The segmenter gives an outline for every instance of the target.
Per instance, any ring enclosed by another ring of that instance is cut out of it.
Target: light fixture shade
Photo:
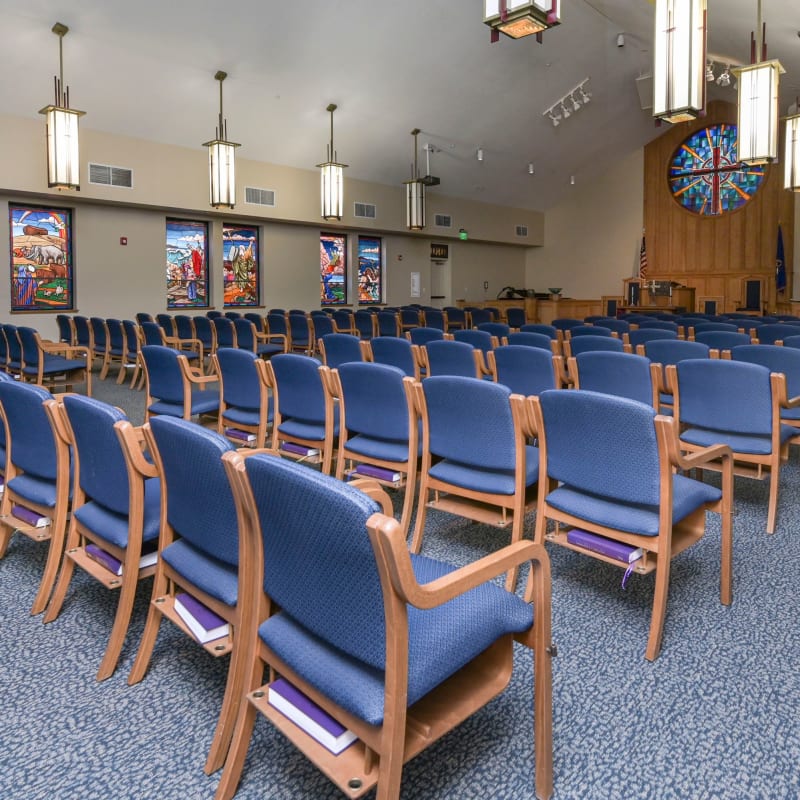
[[[654,49],[653,92],[653,116],[671,123],[683,122],[696,118],[705,105],[706,78],[706,0],[656,0]]]
[[[236,196],[235,177],[235,149],[239,144],[217,139],[205,144],[208,148],[209,157],[210,195],[210,205],[217,208],[225,206],[230,208],[234,208]]]
[[[531,1],[517,0],[485,0],[484,22],[492,28],[516,39],[539,33],[560,23],[560,0],[535,0]]]
[[[800,192],[800,113],[786,118],[785,143],[785,188],[796,192]]]
[[[47,165],[48,171],[48,187],[62,189],[80,189],[79,136],[78,130],[79,118],[86,112],[52,105],[40,110],[46,117]]]
[[[322,171],[320,175],[321,201],[321,216],[328,221],[341,220],[343,212],[343,168],[347,166],[333,161],[318,165]]]
[[[426,225],[425,206],[425,185],[419,178],[405,182],[406,188],[406,225],[409,230],[420,230],[424,229]]]
[[[736,68],[734,72],[738,79],[738,157],[741,162],[753,165],[768,163],[776,159],[778,152],[778,98],[779,76],[785,71],[778,60],[770,60]]]

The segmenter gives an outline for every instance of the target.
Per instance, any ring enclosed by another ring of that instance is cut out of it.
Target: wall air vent
[[[354,216],[358,218],[376,219],[376,206],[373,204],[358,202],[354,202]]]
[[[88,182],[91,184],[127,188],[132,188],[132,170],[125,168],[107,165],[93,163],[89,163],[88,168]]]
[[[275,207],[276,203],[276,194],[274,190],[251,187],[245,187],[245,204],[254,204],[264,206]]]
[[[528,227],[525,225],[516,225],[515,232],[517,237],[528,237]]]
[[[434,226],[442,228],[452,228],[452,219],[451,215],[441,214],[435,214],[434,222]]]

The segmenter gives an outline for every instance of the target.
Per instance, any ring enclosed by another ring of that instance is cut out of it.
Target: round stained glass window
[[[737,151],[737,127],[733,124],[721,124],[707,127],[695,132],[681,144],[671,160],[669,170],[669,183],[672,194],[683,207],[694,214],[713,216],[734,211],[746,204],[756,193],[764,178],[764,166],[751,166],[739,162]]]

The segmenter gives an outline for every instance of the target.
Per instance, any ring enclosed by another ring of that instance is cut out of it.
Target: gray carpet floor
[[[733,606],[719,603],[719,524],[711,516],[709,535],[674,561],[662,654],[654,664],[644,660],[653,590],[652,576],[634,576],[623,592],[620,570],[559,548],[552,549],[554,638],[560,650],[554,665],[555,799],[562,800],[649,798],[656,800],[797,800],[800,796],[800,636],[798,629],[800,554],[800,459],[795,451],[782,474],[777,531],[765,534],[767,484],[737,477]],[[213,797],[219,776],[205,776],[202,768],[223,693],[227,661],[214,659],[168,623],[163,623],[148,675],[134,688],[125,684],[144,624],[151,582],[143,582],[119,667],[110,679],[98,685],[94,677],[113,618],[115,598],[78,570],[59,619],[47,626],[28,613],[43,565],[44,548],[16,535],[0,568],[0,798],[4,800],[97,799],[178,800]],[[407,765],[403,774],[402,798],[533,798],[532,666],[529,652],[520,648],[510,690]],[[258,721],[237,798],[336,798],[342,795],[265,720]],[[423,552],[462,565],[507,541],[506,533],[432,511]],[[143,417],[143,394],[115,387],[112,379],[96,383],[95,396],[124,407],[136,423]]]

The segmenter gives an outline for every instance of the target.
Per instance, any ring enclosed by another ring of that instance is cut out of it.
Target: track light
[[[727,87],[731,85],[730,65],[726,65],[725,69],[723,71],[719,76],[716,81],[717,85],[721,87]]]
[[[592,95],[587,85],[590,78],[587,77],[544,111],[542,115],[548,117],[553,124],[554,127],[558,125],[562,119],[566,120],[590,101]]]
[[[591,99],[592,95],[590,91],[586,90],[583,85],[579,89],[581,102],[585,105],[589,103]]]
[[[565,120],[569,118],[570,117],[572,112],[565,106],[564,101],[562,101],[560,105],[562,115]]]
[[[714,66],[713,61],[709,60],[706,65],[705,77],[707,82],[714,82],[715,78],[713,67]]]
[[[571,94],[570,98],[572,105],[573,111],[577,111],[580,109],[581,105],[579,101],[573,96]]]

